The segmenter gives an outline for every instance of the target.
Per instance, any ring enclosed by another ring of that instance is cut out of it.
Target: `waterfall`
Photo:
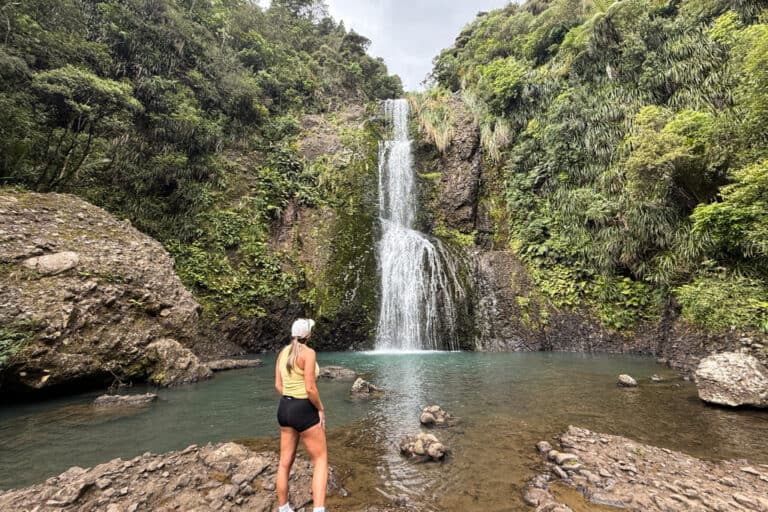
[[[407,99],[387,100],[384,105],[385,118],[392,124],[393,139],[380,141],[379,150],[379,192],[382,235],[377,247],[381,278],[381,306],[377,328],[376,349],[382,351],[459,349],[455,338],[455,319],[456,311],[454,296],[463,294],[457,275],[457,267],[438,240],[430,241],[427,236],[414,229],[417,210],[417,196],[408,126],[409,109]]]

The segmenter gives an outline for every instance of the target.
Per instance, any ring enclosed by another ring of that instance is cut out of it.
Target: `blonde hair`
[[[293,369],[296,365],[298,357],[300,350],[300,346],[297,337],[293,337],[291,343],[289,351],[287,355],[287,359],[286,366],[288,373],[292,373]]]
[[[292,338],[290,348],[288,353],[286,366],[289,373],[291,373],[296,365],[300,350],[299,338],[304,339],[308,338],[311,334],[312,329],[315,323],[313,319],[307,319],[302,318],[295,320],[292,326]]]

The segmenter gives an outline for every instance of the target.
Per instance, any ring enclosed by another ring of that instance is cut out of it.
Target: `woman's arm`
[[[310,401],[316,408],[318,410],[323,428],[325,424],[325,416],[324,407],[320,398],[316,383],[315,367],[316,365],[316,354],[314,350],[309,348],[307,348],[301,352],[304,360],[304,382],[308,397]]]

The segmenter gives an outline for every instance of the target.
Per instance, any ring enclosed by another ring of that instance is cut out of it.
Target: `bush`
[[[711,332],[724,331],[732,327],[744,328],[748,327],[757,328],[768,333],[768,288],[764,282],[748,277],[725,273],[701,276],[692,283],[679,287],[675,293],[683,308],[682,313],[684,318]]]

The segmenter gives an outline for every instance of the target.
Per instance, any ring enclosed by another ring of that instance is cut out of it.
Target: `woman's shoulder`
[[[307,354],[305,355],[310,355],[315,356],[316,354],[315,350],[305,344],[301,344],[301,349],[302,355]]]

